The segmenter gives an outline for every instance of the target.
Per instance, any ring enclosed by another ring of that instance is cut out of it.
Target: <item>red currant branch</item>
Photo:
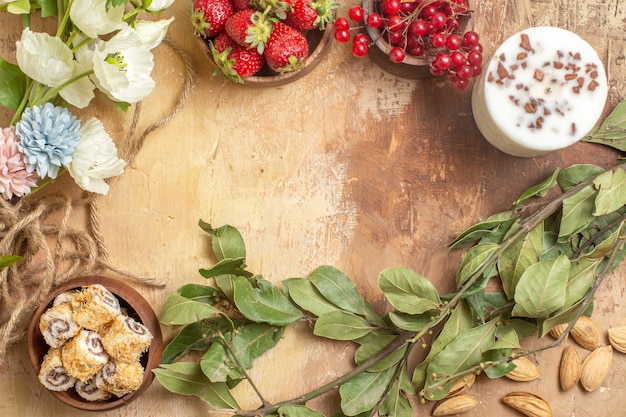
[[[375,46],[379,40],[389,43],[388,57],[391,61],[397,63],[406,62],[409,56],[423,58],[423,65],[428,65],[432,76],[446,75],[461,90],[467,87],[471,78],[477,77],[482,71],[482,46],[477,33],[471,30],[460,32],[470,19],[472,12],[469,7],[468,0],[420,0],[412,1],[390,0],[372,0],[374,4],[373,10],[368,12],[362,6],[354,6],[349,9],[347,18],[339,16],[334,23],[334,37],[338,43],[348,43],[352,38],[352,54],[358,58],[366,56],[370,48]],[[359,31],[354,36],[350,35],[352,31]]]

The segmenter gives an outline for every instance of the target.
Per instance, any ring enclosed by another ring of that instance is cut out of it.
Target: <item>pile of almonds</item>
[[[560,390],[567,391],[580,384],[586,392],[592,392],[598,389],[605,380],[611,370],[613,350],[626,353],[626,325],[608,329],[608,336],[609,344],[603,344],[599,329],[593,320],[586,316],[581,316],[574,325],[569,333],[577,344],[591,352],[582,360],[573,345],[566,345],[563,349],[559,369]],[[474,383],[475,377],[472,373],[460,381],[452,388],[449,396],[434,405],[432,416],[449,416],[463,413],[472,409],[478,403],[476,399],[463,392]],[[548,401],[538,394],[526,391],[513,391],[502,398],[503,403],[528,417],[553,417],[552,410]],[[525,382],[535,380],[541,376],[541,371],[534,362],[525,357],[519,357],[512,361],[517,367],[505,376],[514,381]],[[549,333],[557,340],[567,328],[568,323],[554,327]]]

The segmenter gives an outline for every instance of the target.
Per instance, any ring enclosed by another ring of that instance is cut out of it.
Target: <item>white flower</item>
[[[137,32],[132,27],[126,27],[108,41],[96,40],[93,58],[94,72],[92,79],[98,88],[114,101],[124,102],[132,104],[140,101],[151,93],[155,86],[155,82],[150,75],[154,66],[153,56],[148,45],[143,44]]]
[[[174,3],[174,0],[152,0],[151,4],[146,8],[147,11],[152,12],[158,12],[162,11],[167,8]]]
[[[113,141],[106,131],[102,123],[99,119],[93,117],[83,122],[80,131],[81,135],[78,143],[74,151],[71,162],[66,167],[71,176],[82,189],[92,192],[102,194],[107,194],[109,189],[108,185],[104,180],[108,178],[122,174],[126,162],[117,157],[117,149]]]
[[[142,43],[149,45],[150,49],[152,49],[159,45],[165,37],[170,24],[174,21],[174,16],[169,19],[156,21],[146,21],[138,20],[134,23],[134,27],[141,39]]]
[[[123,21],[124,9],[124,5],[111,7],[107,11],[106,6],[106,0],[77,0],[72,2],[70,10],[70,17],[73,23],[86,35],[91,38],[96,38],[100,35],[104,35],[124,28],[128,25]]]
[[[61,39],[42,32],[33,32],[27,28],[23,31],[21,40],[16,43],[16,59],[21,70],[32,79],[48,87],[57,88],[74,77],[91,69],[91,65],[78,64],[74,59],[72,51]],[[59,91],[60,95],[69,103],[79,108],[85,108],[94,96],[94,85],[87,76],[74,81]]]
[[[61,39],[42,32],[32,32],[29,28],[25,28],[22,34],[21,40],[16,43],[16,57],[18,65],[25,74],[34,80],[49,87],[54,87],[58,86],[69,79],[73,72],[74,63],[72,51]]]

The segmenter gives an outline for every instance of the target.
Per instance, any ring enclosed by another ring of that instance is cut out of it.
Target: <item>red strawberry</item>
[[[286,18],[284,22],[297,29],[303,31],[318,28],[323,31],[327,24],[335,21],[335,15],[334,11],[339,5],[332,0],[285,0],[290,4],[291,8],[286,13]]]
[[[235,13],[235,8],[231,0],[193,0],[191,15],[191,19],[195,35],[207,38],[213,37],[224,31],[224,27],[227,19]]]
[[[222,32],[214,40],[210,42],[210,47],[213,59],[217,66],[213,74],[222,73],[226,79],[239,83],[243,82],[243,78],[253,75],[259,71],[263,66],[265,62],[264,56],[255,49],[248,49],[239,45],[230,38],[226,32]]]
[[[286,0],[251,0],[251,5],[253,9],[261,11],[270,17],[274,17],[280,20],[284,20],[286,17],[286,11],[290,9],[291,6],[289,4]]]
[[[266,43],[269,38],[272,27],[272,22],[266,19],[263,13],[250,9],[245,9],[235,13],[226,21],[225,28],[226,33],[238,44],[247,48],[256,48],[262,55]]]
[[[281,73],[293,71],[302,68],[308,55],[309,46],[306,38],[301,32],[286,24],[281,22],[275,22],[271,34],[265,48],[265,56],[267,64],[273,71]]]
[[[233,3],[236,10],[238,11],[252,8],[251,1],[252,0],[233,0]]]

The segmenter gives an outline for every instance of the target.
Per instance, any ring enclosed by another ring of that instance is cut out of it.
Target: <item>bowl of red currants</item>
[[[267,87],[284,85],[299,79],[313,70],[328,53],[332,44],[333,25],[337,4],[330,0],[288,0],[282,1],[260,0],[193,0],[191,10],[191,19],[197,42],[210,65],[213,75],[221,75],[229,81],[250,86]]]
[[[471,79],[477,77],[482,72],[482,47],[478,34],[473,31],[474,23],[474,15],[467,0],[418,0],[412,1],[390,0],[363,0],[362,6],[354,6],[349,9],[347,17],[338,17],[334,24],[334,39],[340,43],[350,43],[352,55],[359,58],[370,56],[373,62],[386,71],[401,78],[418,79],[445,76],[461,91],[469,86]]]

